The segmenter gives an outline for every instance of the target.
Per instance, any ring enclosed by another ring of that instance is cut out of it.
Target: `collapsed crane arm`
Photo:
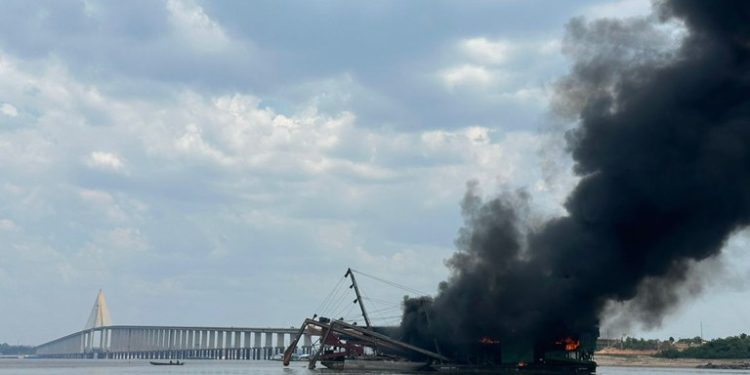
[[[321,349],[318,354],[322,352],[322,346],[326,345],[325,339],[332,333],[354,338],[372,346],[382,346],[397,350],[416,352],[426,357],[444,362],[450,362],[450,359],[440,354],[423,349],[389,337],[367,328],[361,327],[338,320],[333,321],[329,323],[324,323],[310,319],[306,319],[303,323],[300,329],[299,334],[286,350],[284,354],[284,365],[288,367],[291,356],[295,349],[301,336],[310,325],[321,329],[321,334],[325,337],[321,342]],[[311,358],[310,362],[313,367],[315,361],[317,361],[318,355]]]

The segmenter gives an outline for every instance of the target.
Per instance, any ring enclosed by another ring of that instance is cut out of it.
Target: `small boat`
[[[178,361],[160,362],[155,361],[151,361],[149,362],[151,365],[164,366],[164,365],[169,366],[179,366],[184,365],[184,362],[180,362],[178,359]]]

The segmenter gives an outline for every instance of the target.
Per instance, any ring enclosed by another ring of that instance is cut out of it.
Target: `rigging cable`
[[[372,275],[356,270],[352,269],[352,271],[358,274],[392,286],[406,291],[412,293],[423,295],[428,295],[428,293],[403,285]]]
[[[339,280],[332,290],[331,290],[327,296],[316,309],[315,313],[319,313],[323,314],[326,309],[331,302],[332,297],[334,294],[339,288],[344,279],[344,277],[343,277],[339,279]]]

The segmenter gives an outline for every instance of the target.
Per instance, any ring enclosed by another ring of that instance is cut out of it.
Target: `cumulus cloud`
[[[0,231],[15,231],[19,229],[19,228],[13,220],[7,219],[0,219]]]
[[[12,105],[8,103],[3,103],[0,107],[0,113],[4,114],[5,116],[12,117],[17,117],[18,115],[18,110]]]
[[[170,25],[174,28],[174,34],[183,39],[184,43],[189,46],[203,52],[216,52],[229,46],[230,41],[225,32],[219,24],[213,20],[204,12],[203,8],[191,1],[169,0],[166,3],[166,8],[168,12]]]
[[[534,110],[542,112],[551,98],[551,89],[558,75],[550,73],[567,66],[561,55],[561,41],[556,37],[528,39],[481,36],[460,39],[447,47],[452,57],[437,72],[438,79],[447,94],[451,95],[465,107],[491,105],[506,113],[514,113]],[[530,120],[526,119],[518,122],[520,127],[529,124]]]
[[[491,84],[496,79],[493,73],[484,67],[472,65],[463,65],[458,67],[450,68],[441,72],[440,76],[447,87],[452,88],[459,86],[486,86]]]
[[[506,41],[500,40],[490,40],[483,37],[467,39],[461,42],[461,47],[468,56],[480,63],[489,64],[500,64],[508,60],[509,56],[512,51],[512,45]]]
[[[119,171],[123,168],[124,164],[120,157],[113,153],[98,151],[93,151],[87,159],[87,165],[93,168],[107,169],[115,171]]]
[[[176,150],[185,154],[189,157],[202,157],[223,164],[228,164],[232,162],[232,160],[221,152],[207,143],[203,138],[201,129],[196,124],[189,124],[186,128],[184,134],[175,140],[175,148]]]
[[[84,189],[79,192],[79,196],[85,201],[100,205],[113,203],[114,201],[113,197],[107,192],[92,190]]]
[[[99,280],[106,280],[111,273],[129,265],[133,262],[142,259],[151,246],[147,238],[137,228],[115,227],[110,229],[95,231],[91,237],[74,256],[77,264],[71,272],[80,275],[89,275]]]
[[[98,235],[93,240],[91,245],[88,249],[96,252],[115,253],[119,255],[137,253],[143,252],[148,250],[150,246],[139,229],[133,228],[126,228],[118,227]]]

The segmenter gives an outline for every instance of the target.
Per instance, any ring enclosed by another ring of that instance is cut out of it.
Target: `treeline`
[[[626,337],[621,344],[621,348],[631,350],[658,350],[668,344],[660,340],[656,339],[644,339],[642,338],[638,339],[630,337]]]
[[[5,355],[25,355],[34,354],[34,347],[30,346],[18,345],[10,345],[6,343],[0,343],[0,354]]]
[[[683,347],[695,345],[700,345],[702,341],[701,337],[689,338],[683,338],[676,341],[672,336],[667,340],[635,338],[630,337],[626,337],[622,339],[600,339],[597,344],[597,350],[613,347],[626,350],[653,350],[660,351],[670,349],[674,349],[676,344],[679,347]]]
[[[663,350],[656,354],[658,357],[673,358],[687,358],[710,359],[746,359],[750,358],[750,337],[745,334],[706,341],[703,345],[689,347],[682,350],[675,348],[671,348]]]

